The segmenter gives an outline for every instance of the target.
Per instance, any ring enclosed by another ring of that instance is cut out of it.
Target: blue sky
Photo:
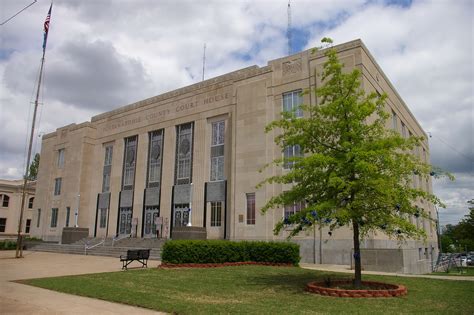
[[[64,125],[86,121],[93,115],[196,82],[202,78],[202,44],[206,43],[206,79],[255,64],[260,66],[287,54],[287,1],[258,0],[254,1],[182,0],[171,1],[131,0],[114,1],[108,0],[85,1],[73,0],[55,0],[54,4],[46,58],[44,86],[38,133],[44,134]],[[335,44],[361,38],[425,130],[434,135],[430,140],[432,162],[454,173],[458,179],[453,183],[442,180],[433,182],[435,191],[447,204],[447,209],[440,210],[441,223],[456,223],[467,211],[466,201],[474,197],[473,80],[473,2],[466,0],[453,1],[435,0],[429,1],[295,0],[291,2],[293,46],[294,52],[318,46],[321,38],[327,36],[334,38]],[[42,26],[50,4],[50,0],[41,0],[0,28],[0,134],[4,135],[4,141],[0,142],[0,178],[20,178],[23,168],[28,114],[31,110],[31,98],[41,56]],[[2,0],[0,4],[0,17],[2,21],[31,2],[20,0]],[[35,149],[39,151],[40,143],[36,140]]]

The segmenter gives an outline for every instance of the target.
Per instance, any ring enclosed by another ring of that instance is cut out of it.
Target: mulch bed
[[[331,287],[327,287],[324,282],[311,282],[307,284],[306,291],[317,294],[334,297],[368,298],[385,297],[395,297],[402,296],[407,294],[407,288],[402,285],[396,285],[371,281],[362,281],[362,286],[372,288],[367,290],[346,289],[336,288],[339,286],[343,287],[352,284],[352,280],[331,280]]]
[[[288,267],[292,267],[295,265],[288,263],[283,263],[261,262],[226,262],[224,263],[187,263],[179,264],[167,263],[163,263],[157,267],[160,268],[210,268],[225,267],[232,266],[253,265],[276,266]]]

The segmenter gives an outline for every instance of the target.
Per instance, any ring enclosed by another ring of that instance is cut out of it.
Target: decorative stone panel
[[[160,202],[160,187],[158,184],[158,187],[154,187],[145,189],[145,206],[159,206]]]
[[[225,201],[226,197],[225,195],[225,191],[226,181],[218,181],[216,182],[208,182],[207,185],[206,201],[208,202],[221,201]]]
[[[185,204],[190,202],[191,192],[191,187],[190,183],[185,185],[175,185],[174,188],[174,192],[173,203],[176,204]]]
[[[132,207],[133,205],[133,194],[134,190],[123,190],[122,192],[121,190],[120,201],[120,207]]]
[[[106,192],[108,193],[101,193],[99,194],[98,207],[100,209],[104,209],[109,208],[110,194],[110,192]]]

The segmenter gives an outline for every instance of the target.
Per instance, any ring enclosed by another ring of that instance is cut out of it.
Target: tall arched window
[[[8,207],[9,205],[9,197],[8,195],[0,194],[0,203],[2,207]]]

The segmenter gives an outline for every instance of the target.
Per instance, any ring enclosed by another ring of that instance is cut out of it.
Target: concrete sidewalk
[[[141,308],[89,298],[66,294],[12,282],[14,280],[95,273],[121,271],[121,264],[117,258],[107,257],[75,255],[24,251],[24,258],[16,259],[14,251],[0,251],[0,296],[1,314],[118,314],[164,314]],[[158,266],[158,261],[149,261],[149,268]]]
[[[367,271],[362,271],[362,274],[371,275],[384,275],[388,276],[409,277],[424,278],[444,280],[461,281],[474,281],[474,277],[470,276],[460,276],[426,275],[417,275],[411,274],[391,273],[387,272]],[[351,270],[349,265],[340,265],[318,264],[300,263],[300,267],[307,269],[334,272],[348,273],[353,274],[355,270]]]

